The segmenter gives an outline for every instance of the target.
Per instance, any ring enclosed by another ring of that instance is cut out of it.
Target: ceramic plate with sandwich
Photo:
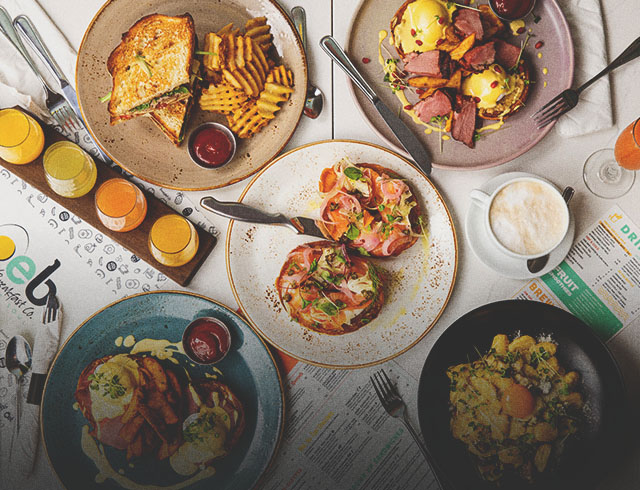
[[[306,86],[306,59],[293,25],[276,2],[264,2],[258,10],[248,1],[237,3],[226,0],[209,6],[195,1],[181,3],[177,8],[171,1],[155,3],[153,9],[132,0],[111,0],[97,13],[84,36],[78,55],[77,76],[78,98],[88,128],[98,143],[113,160],[133,175],[152,183],[179,190],[194,190],[220,187],[239,181],[257,171],[284,147],[296,127],[304,106],[304,91],[295,88]],[[187,139],[202,123],[208,121],[223,123],[234,133],[237,140],[237,149],[232,160],[220,168],[200,166],[190,159]]]

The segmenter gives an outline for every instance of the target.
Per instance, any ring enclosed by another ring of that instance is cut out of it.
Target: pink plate
[[[481,169],[499,165],[512,160],[529,150],[551,130],[553,123],[538,131],[530,116],[540,107],[564,90],[571,87],[574,68],[574,58],[573,45],[568,25],[556,0],[538,0],[534,13],[540,17],[539,23],[535,23],[533,14],[526,18],[526,27],[532,29],[532,36],[524,55],[531,67],[531,79],[536,82],[531,88],[525,107],[508,119],[499,131],[487,131],[476,144],[475,149],[470,149],[463,144],[452,140],[444,141],[441,154],[438,133],[427,135],[404,112],[402,118],[415,133],[432,156],[434,167],[457,170]],[[401,111],[400,102],[383,81],[383,71],[377,60],[378,33],[382,30],[389,31],[389,24],[396,11],[402,4],[402,0],[368,0],[362,2],[352,21],[346,45],[347,51],[355,65],[385,103],[394,111]],[[364,95],[350,83],[350,89],[358,107],[374,131],[397,152],[408,156],[393,134]],[[518,45],[526,35],[513,36],[509,34],[508,41]],[[534,48],[538,41],[543,41],[543,46],[539,49]],[[372,62],[364,64],[362,58],[369,58]],[[548,74],[542,73],[546,67]],[[389,57],[383,50],[383,56]]]

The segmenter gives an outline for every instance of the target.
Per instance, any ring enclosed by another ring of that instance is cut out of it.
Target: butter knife
[[[353,82],[365,95],[372,103],[385,122],[421,170],[426,176],[430,175],[432,166],[430,157],[424,147],[413,133],[396,114],[387,107],[380,99],[371,87],[357,70],[343,49],[332,36],[328,35],[320,39],[320,44],[323,49],[342,70],[350,77]]]
[[[290,218],[280,213],[276,214],[268,213],[261,210],[239,202],[227,202],[219,201],[210,196],[201,198],[200,205],[204,208],[218,215],[235,220],[260,224],[280,225],[288,228],[297,234],[304,235],[308,235],[321,238],[326,239],[318,227],[313,219],[302,217],[296,217]]]

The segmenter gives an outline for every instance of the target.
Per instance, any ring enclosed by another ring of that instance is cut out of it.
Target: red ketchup
[[[182,341],[186,354],[195,361],[202,364],[211,364],[221,360],[228,352],[230,345],[230,334],[228,328],[220,321],[214,318],[208,317],[203,317],[195,320],[188,325],[184,332]]]
[[[233,146],[228,136],[221,130],[214,127],[205,127],[198,132],[193,142],[193,152],[203,165],[211,167],[217,167],[222,165],[227,162],[233,150]]]
[[[525,17],[529,12],[534,4],[534,0],[489,0],[496,14],[506,19],[515,20]]]

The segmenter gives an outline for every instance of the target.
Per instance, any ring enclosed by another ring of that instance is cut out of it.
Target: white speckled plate
[[[249,323],[275,347],[302,361],[333,368],[356,368],[383,362],[400,354],[414,345],[433,327],[448,301],[454,284],[457,266],[457,242],[453,222],[443,199],[430,181],[420,173],[413,164],[391,151],[375,145],[355,141],[334,140],[315,143],[295,149],[273,161],[254,177],[240,197],[240,201],[272,213],[281,212],[289,216],[318,217],[320,200],[317,185],[321,171],[347,156],[355,163],[375,163],[391,169],[408,180],[419,201],[422,211],[428,217],[430,244],[422,240],[396,258],[375,259],[376,263],[389,272],[392,279],[385,292],[385,304],[376,320],[354,332],[337,336],[318,333],[305,328],[291,320],[279,301],[275,281],[288,253],[299,244],[316,240],[312,237],[297,235],[282,227],[231,221],[229,226],[226,244],[227,271],[234,295]]]

